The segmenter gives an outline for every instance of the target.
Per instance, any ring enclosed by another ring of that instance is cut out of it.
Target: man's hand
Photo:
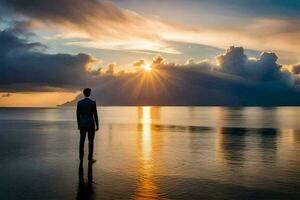
[[[96,128],[96,131],[100,130],[99,129],[98,125]]]

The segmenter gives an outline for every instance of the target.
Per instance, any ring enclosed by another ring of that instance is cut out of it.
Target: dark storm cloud
[[[230,106],[255,105],[265,106],[286,105],[300,105],[300,95],[298,86],[294,80],[296,77],[291,73],[282,69],[282,68],[277,62],[277,54],[265,52],[256,60],[250,59],[245,55],[243,47],[230,47],[224,54],[217,56],[218,65],[211,64],[206,61],[198,62],[190,60],[185,64],[168,63],[163,57],[159,56],[155,57],[152,62],[153,70],[149,73],[142,71],[135,73],[129,73],[118,76],[105,76],[100,79],[98,87],[94,88],[93,93],[94,98],[102,105],[226,105]],[[136,65],[144,63],[143,59],[135,62]],[[74,105],[75,101],[66,105]]]
[[[278,85],[278,84],[287,85],[291,85],[293,80],[292,75],[287,71],[281,70],[282,66],[276,63],[278,58],[276,54],[271,52],[264,52],[260,55],[259,59],[251,60],[244,54],[244,49],[241,47],[230,47],[225,54],[220,55],[216,57],[217,62],[219,65],[219,70],[223,72],[239,76],[251,81],[265,83],[270,83]]]
[[[42,44],[29,42],[25,39],[22,39],[16,35],[15,30],[5,30],[0,32],[0,91],[36,91],[55,90],[52,88],[72,89],[76,89],[83,84],[90,84],[93,82],[93,78],[88,71],[87,66],[94,62],[93,58],[85,54],[72,55],[66,54],[47,54],[43,52],[44,47]]]

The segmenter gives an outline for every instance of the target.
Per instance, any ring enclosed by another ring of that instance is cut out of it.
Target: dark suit
[[[91,160],[93,159],[93,151],[95,132],[95,124],[98,130],[99,125],[97,111],[96,102],[88,98],[84,98],[77,103],[77,112],[76,110],[77,117],[77,121],[78,127],[80,131],[80,139],[79,152],[79,156],[80,160],[83,160],[84,150],[84,144],[86,136],[86,133],[88,133],[89,148],[89,152],[88,159]]]

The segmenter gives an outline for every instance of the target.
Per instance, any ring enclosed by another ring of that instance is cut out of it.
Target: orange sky
[[[72,100],[80,93],[76,92],[37,92],[33,93],[32,92],[28,93],[10,93],[10,95],[5,97],[6,93],[0,93],[0,106],[3,107],[53,107],[64,103],[67,101]]]

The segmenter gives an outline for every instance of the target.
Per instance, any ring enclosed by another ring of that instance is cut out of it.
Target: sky
[[[299,18],[300,0],[283,1],[279,0],[183,0],[115,0],[111,1],[81,0],[38,0],[0,0],[0,106],[27,106],[32,107],[55,106],[69,102],[73,105],[83,87],[90,87],[95,90],[94,97],[100,104],[129,105],[145,104],[170,105],[257,105],[291,105],[298,104],[300,60],[300,22]]]

